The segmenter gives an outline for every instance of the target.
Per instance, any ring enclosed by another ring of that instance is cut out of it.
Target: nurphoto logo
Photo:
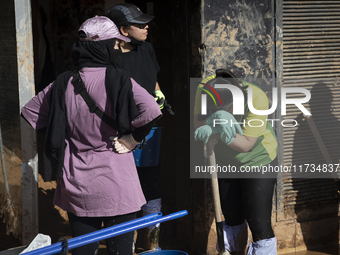
[[[290,87],[281,88],[281,115],[286,115],[286,105],[291,104],[296,105],[306,117],[312,114],[301,104],[306,103],[310,100],[311,96],[310,92],[306,89],[302,88]],[[221,106],[222,104],[220,97],[216,91],[215,88],[219,89],[220,88],[228,89],[231,91],[233,99],[233,115],[244,115],[244,95],[241,89],[234,85],[228,84],[215,84],[214,88],[210,86],[206,84],[200,83],[201,84],[212,90],[212,91],[216,96],[219,99]],[[254,108],[252,99],[253,95],[251,86],[248,89],[248,98],[247,96],[249,110],[253,113],[257,115],[270,115],[276,110],[278,102],[277,88],[272,88],[272,105],[270,109],[266,110],[258,110]],[[199,87],[199,88],[207,93],[207,94],[201,94],[201,114],[206,116],[207,112],[207,95],[208,93],[215,103],[217,105],[216,101],[213,95],[207,90],[203,88]],[[300,93],[305,95],[305,98],[287,98],[287,93]]]
[[[199,83],[204,86],[198,88],[207,93],[208,94],[201,94],[201,115],[207,115],[207,95],[209,95],[213,100],[217,107],[217,103],[214,96],[215,95],[219,101],[222,107],[222,102],[220,97],[215,89],[228,89],[232,93],[233,101],[233,115],[244,115],[244,99],[245,101],[244,95],[241,89],[234,85],[230,84],[215,84],[214,87],[204,83]],[[281,115],[286,116],[286,109],[288,104],[295,105],[303,114],[307,116],[311,116],[311,114],[303,105],[303,103],[307,103],[311,97],[311,93],[307,89],[294,87],[285,87],[281,89]],[[254,114],[259,115],[269,115],[275,112],[277,108],[278,102],[278,88],[272,88],[272,104],[269,110],[259,110],[254,108],[253,103],[253,97],[252,88],[248,86],[247,101],[249,110]],[[298,124],[296,120],[292,119],[286,119],[281,121],[282,126],[287,127],[294,127]],[[253,119],[246,124],[252,127],[260,127],[265,125],[264,121],[259,119],[257,120]],[[300,94],[304,94],[305,98],[287,98],[288,93]],[[220,124],[227,124],[228,121],[223,119],[214,119],[213,126]],[[273,125],[274,121],[279,121],[279,119],[266,119]],[[293,122],[296,124],[290,125],[285,125],[285,122]],[[245,120],[243,122],[238,124],[246,125]],[[251,121],[258,123],[255,125],[254,123],[250,123]],[[230,123],[231,127],[234,123]],[[212,92],[208,91],[209,88]]]

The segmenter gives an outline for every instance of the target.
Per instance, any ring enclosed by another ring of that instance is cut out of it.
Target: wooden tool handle
[[[222,215],[223,215],[221,207],[219,190],[218,179],[216,168],[216,162],[214,150],[214,139],[209,139],[209,140],[206,147],[207,149],[207,154],[208,162],[209,166],[214,168],[215,172],[211,172],[212,198],[213,197],[216,225],[217,234],[219,249],[219,254],[226,255],[230,255],[230,253],[229,252],[225,250],[224,240],[223,229]]]

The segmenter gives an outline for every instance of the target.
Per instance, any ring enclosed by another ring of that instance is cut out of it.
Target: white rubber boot
[[[249,247],[248,248],[247,255],[277,255],[277,241],[276,237],[274,237],[269,239],[259,240],[260,241],[250,243]]]
[[[247,223],[246,220],[243,224],[234,226],[230,226],[224,223],[223,221],[223,230],[225,246],[226,251],[227,251],[231,254],[244,254],[248,243],[248,230]],[[218,249],[218,242],[217,244],[217,251]]]

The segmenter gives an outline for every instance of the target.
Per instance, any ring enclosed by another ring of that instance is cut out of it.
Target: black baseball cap
[[[146,14],[141,11],[138,7],[133,4],[129,3],[120,3],[110,8],[106,16],[112,20],[115,21],[116,17],[116,11],[119,11],[123,13],[128,23],[129,22],[130,23],[145,24],[151,21],[154,17],[153,15]]]

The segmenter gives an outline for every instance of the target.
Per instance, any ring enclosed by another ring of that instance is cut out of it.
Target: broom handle
[[[225,255],[229,255],[229,252],[225,250],[224,239],[223,231],[222,212],[221,207],[219,190],[218,179],[216,171],[214,171],[211,175],[212,194],[214,205],[216,224],[217,236],[219,248],[219,254]],[[209,165],[214,167],[216,170],[216,162],[214,150],[214,144],[215,140],[213,139],[209,139],[208,143],[206,144],[207,156]]]
[[[148,220],[144,222],[140,220],[133,220],[129,222],[122,223],[106,229],[110,230],[100,230],[87,234],[81,236],[75,237],[76,243],[72,238],[65,242],[66,241],[61,242],[24,253],[26,255],[48,255],[64,253],[66,249],[66,242],[68,247],[69,250],[80,247],[85,245],[103,240],[110,238],[149,226],[167,221],[176,219],[184,216],[188,214],[187,210],[183,210],[178,212],[167,215],[166,216],[158,217],[154,219],[147,217]],[[142,218],[146,218],[145,216]]]

